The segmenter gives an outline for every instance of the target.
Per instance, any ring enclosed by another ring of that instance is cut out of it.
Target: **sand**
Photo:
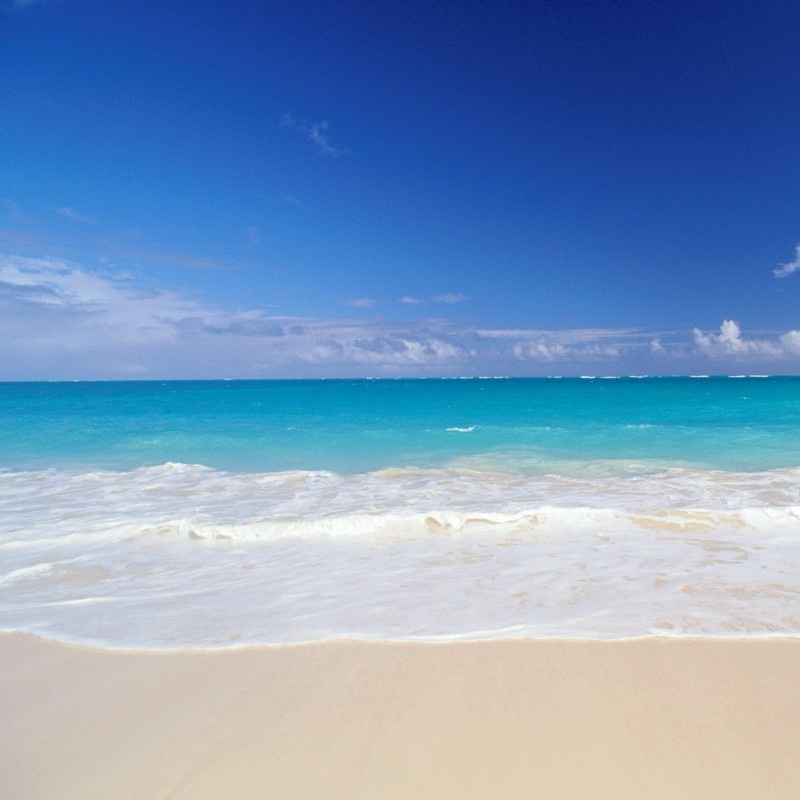
[[[0,796],[7,800],[64,798],[113,800],[277,798],[565,798],[681,798],[800,798],[800,640],[513,641],[430,645],[349,642],[208,652],[126,653],[60,645],[19,634],[0,634]]]

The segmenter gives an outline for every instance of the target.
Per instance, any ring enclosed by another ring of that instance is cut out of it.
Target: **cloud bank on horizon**
[[[0,256],[0,337],[5,341],[0,380],[218,378],[502,375],[641,374],[685,374],[701,364],[716,372],[729,370],[782,373],[795,364],[800,352],[800,329],[744,337],[737,322],[725,319],[717,331],[651,331],[639,329],[485,329],[453,320],[431,318],[410,322],[275,316],[262,309],[226,310],[172,291],[144,291],[127,273],[91,271],[64,259]],[[355,302],[356,308],[371,308],[373,303]]]

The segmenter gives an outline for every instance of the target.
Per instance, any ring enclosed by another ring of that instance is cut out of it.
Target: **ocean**
[[[24,631],[59,640],[116,648],[209,648],[336,639],[435,641],[529,637],[753,636],[796,635],[800,629],[800,377],[587,378],[51,383],[0,383],[0,631]]]

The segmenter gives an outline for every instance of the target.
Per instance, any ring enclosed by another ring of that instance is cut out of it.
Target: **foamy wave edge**
[[[578,507],[574,508],[543,507],[514,513],[464,512],[445,509],[413,514],[387,514],[367,513],[296,519],[263,519],[237,523],[214,523],[184,518],[118,531],[122,538],[152,537],[215,541],[272,541],[291,538],[346,538],[350,537],[401,538],[420,538],[432,535],[460,535],[481,534],[523,538],[562,535],[566,533],[593,535],[610,538],[628,533],[648,531],[661,536],[712,535],[716,532],[734,532],[744,534],[796,534],[800,526],[800,506],[756,507],[733,510],[669,509],[648,512],[603,508]]]

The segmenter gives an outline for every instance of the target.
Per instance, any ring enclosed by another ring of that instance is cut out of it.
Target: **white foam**
[[[394,469],[349,477],[326,472],[232,474],[182,463],[123,472],[0,472],[0,629],[27,630],[63,639],[119,647],[227,646],[260,642],[289,642],[336,638],[442,640],[519,636],[764,635],[795,635],[800,627],[800,469],[753,473],[706,472],[625,465],[535,477],[459,468],[444,470]]]

